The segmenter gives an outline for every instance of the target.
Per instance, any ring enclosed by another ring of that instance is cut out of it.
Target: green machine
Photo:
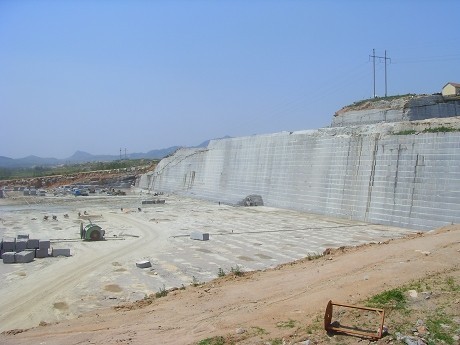
[[[99,226],[90,222],[91,223],[83,227],[83,223],[80,224],[80,235],[81,239],[88,241],[95,241],[104,240],[105,230],[104,230]]]

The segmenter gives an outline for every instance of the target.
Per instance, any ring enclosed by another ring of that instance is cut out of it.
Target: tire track
[[[135,227],[141,234],[139,238],[127,241],[120,241],[112,246],[95,250],[84,249],[74,257],[67,258],[62,263],[56,263],[48,266],[19,282],[10,286],[1,292],[0,301],[0,308],[2,312],[0,318],[0,331],[19,327],[23,328],[36,326],[39,322],[48,317],[44,313],[53,303],[57,294],[65,296],[70,294],[76,285],[88,279],[94,272],[101,271],[114,261],[120,259],[134,251],[140,251],[144,248],[160,242],[161,232],[155,231],[150,224],[134,219],[129,215],[122,215],[106,214],[105,217],[110,223],[114,222]],[[96,242],[102,246],[105,242]]]

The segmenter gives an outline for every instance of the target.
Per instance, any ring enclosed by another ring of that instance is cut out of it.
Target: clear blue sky
[[[141,152],[177,145],[194,146],[207,139],[328,127],[335,111],[352,102],[373,96],[372,62],[369,57],[374,47],[381,57],[386,49],[392,63],[388,65],[388,94],[436,93],[449,81],[460,82],[460,35],[459,26],[460,0],[430,1],[354,1],[232,0],[184,1],[96,0],[92,1],[0,0],[0,156],[18,158],[30,155],[65,158],[80,150],[95,154],[119,154],[120,147],[128,153]],[[384,64],[382,60],[376,64],[377,95],[384,96]]]

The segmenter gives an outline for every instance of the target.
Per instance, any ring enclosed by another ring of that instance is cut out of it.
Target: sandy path
[[[136,234],[140,236],[139,238],[131,238],[125,241],[99,242],[88,243],[80,248],[78,255],[67,258],[57,258],[54,263],[37,272],[33,272],[27,279],[20,284],[12,284],[6,288],[2,288],[0,299],[1,312],[0,319],[0,331],[20,327],[31,327],[36,325],[47,316],[42,312],[49,309],[56,301],[56,292],[69,303],[78,303],[71,295],[78,284],[107,269],[113,261],[120,260],[135,253],[139,255],[152,250],[152,246],[161,246],[162,232],[154,229],[153,225],[147,223],[141,219],[136,219],[129,214],[121,215],[107,212],[103,217],[111,224],[123,224],[135,229]]]
[[[140,309],[116,311],[109,309],[58,324],[40,327],[15,335],[1,335],[0,342],[7,344],[22,344],[41,343],[49,345],[92,344],[144,344],[149,343],[174,344],[190,344],[215,335],[233,334],[239,326],[249,331],[261,329],[281,337],[284,330],[276,327],[277,322],[293,320],[300,325],[308,324],[317,313],[322,313],[329,299],[355,304],[369,296],[387,289],[400,286],[416,279],[440,272],[460,279],[460,226],[454,226],[444,231],[362,247],[312,261],[306,261],[263,272],[257,272],[241,278],[226,277],[196,288],[190,287],[183,291],[179,290],[163,298],[155,300],[150,306]],[[254,344],[258,338],[255,334],[241,344]]]

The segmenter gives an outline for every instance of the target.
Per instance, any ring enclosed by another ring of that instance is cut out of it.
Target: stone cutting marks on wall
[[[248,195],[255,194],[263,198],[265,206],[271,206],[416,229],[430,229],[447,224],[460,222],[460,132],[428,133],[413,135],[391,135],[379,133],[363,134],[359,131],[343,131],[332,129],[327,129],[236,138],[211,141],[206,149],[181,149],[172,156],[162,160],[154,172],[141,178],[140,186],[155,191],[171,192],[214,201],[236,204]]]

